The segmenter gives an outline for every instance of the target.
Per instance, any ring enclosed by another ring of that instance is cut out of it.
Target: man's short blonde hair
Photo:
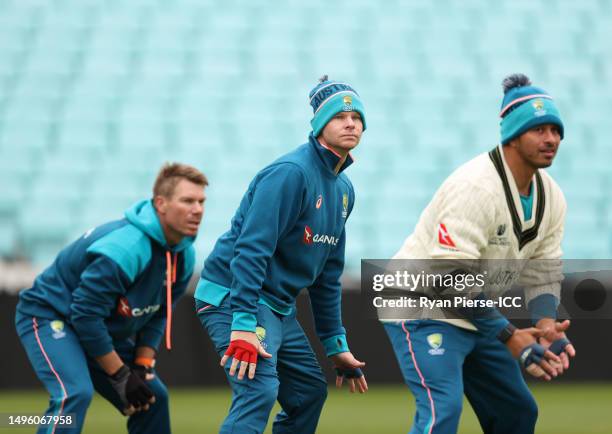
[[[205,187],[208,185],[207,177],[197,169],[189,165],[178,163],[165,163],[160,170],[157,176],[153,189],[153,197],[157,196],[172,197],[176,186],[181,179],[185,179],[195,184]]]

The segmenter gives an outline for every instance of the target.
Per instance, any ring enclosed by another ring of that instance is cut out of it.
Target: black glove
[[[132,367],[132,371],[141,378],[143,382],[150,381],[147,379],[147,375],[154,375],[154,372],[152,367],[148,367],[141,365],[136,364]]]
[[[108,377],[111,384],[118,394],[126,409],[132,406],[138,409],[144,405],[149,404],[154,395],[150,388],[146,384],[145,380],[141,378],[139,374],[124,364],[116,373]]]
[[[363,371],[359,368],[350,369],[346,368],[340,368],[336,367],[335,370],[338,377],[342,376],[347,379],[352,379],[359,378],[363,376]]]

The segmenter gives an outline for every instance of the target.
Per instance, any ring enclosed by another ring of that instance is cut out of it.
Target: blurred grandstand
[[[38,268],[45,265],[66,242],[105,220],[118,217],[134,201],[147,195],[160,163],[169,160],[191,163],[206,173],[211,181],[203,227],[197,246],[200,265],[218,235],[228,228],[229,220],[252,175],[270,160],[305,141],[311,116],[306,95],[322,73],[353,83],[367,105],[368,129],[348,173],[355,185],[358,200],[348,224],[348,270],[358,272],[360,258],[388,257],[396,251],[440,181],[462,162],[498,143],[502,77],[513,72],[523,72],[555,96],[566,124],[566,136],[551,172],[565,192],[569,206],[564,247],[566,258],[609,258],[612,254],[612,151],[606,129],[612,109],[612,2],[601,0],[509,0],[367,1],[163,0],[155,1],[133,0],[0,0],[0,256],[8,261],[24,259]]]

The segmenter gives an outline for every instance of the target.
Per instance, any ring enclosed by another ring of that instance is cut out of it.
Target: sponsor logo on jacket
[[[327,244],[332,246],[336,246],[340,238],[325,234],[314,234],[311,228],[306,225],[304,229],[303,240],[304,244],[308,245],[317,244]]]
[[[438,242],[441,247],[451,250],[457,250],[456,245],[451,236],[444,223],[439,223],[438,228]]]
[[[117,314],[126,318],[133,317],[139,317],[145,315],[151,314],[157,312],[160,308],[160,304],[150,305],[143,307],[130,307],[128,299],[125,297],[120,297],[118,302],[117,309]]]

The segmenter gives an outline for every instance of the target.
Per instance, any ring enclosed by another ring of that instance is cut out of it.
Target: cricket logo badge
[[[441,348],[443,341],[443,335],[440,333],[435,333],[427,336],[427,341],[430,347],[431,347],[428,351],[430,355],[443,355],[446,349]]]
[[[264,327],[258,326],[257,325],[255,332],[256,335],[260,343],[265,350],[267,347],[267,345],[264,341],[266,337],[266,331]]]
[[[348,206],[349,202],[348,198],[348,194],[344,193],[343,195],[342,202],[343,209],[342,213],[342,217],[346,219],[348,215]]]
[[[64,337],[67,335],[66,334],[64,330],[64,322],[59,320],[55,320],[50,322],[50,326],[53,331],[52,337],[55,339],[59,339]]]
[[[352,98],[350,95],[346,95],[345,97],[344,95],[343,102],[344,104],[343,111],[353,111]]]
[[[537,117],[543,116],[547,113],[544,109],[544,102],[540,99],[536,99],[532,104],[532,105],[535,110],[534,115]]]

